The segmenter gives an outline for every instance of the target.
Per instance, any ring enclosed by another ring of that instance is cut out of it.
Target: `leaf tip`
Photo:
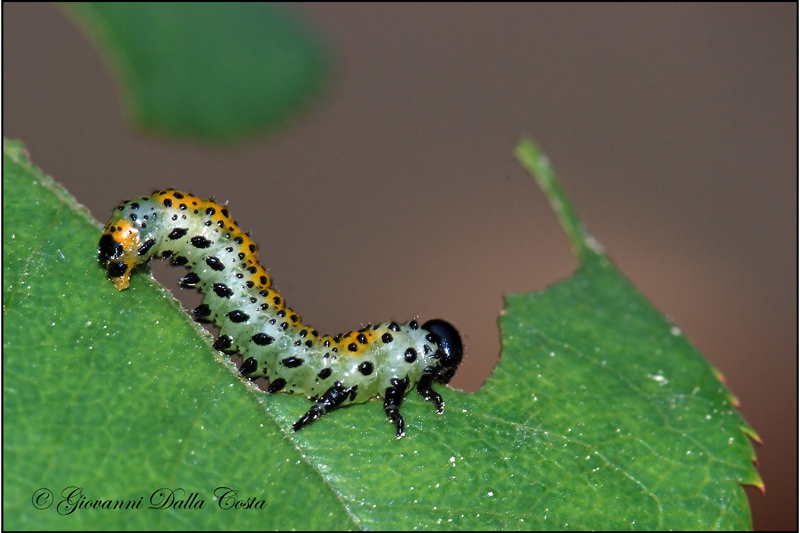
[[[740,484],[753,486],[761,492],[762,496],[766,496],[766,488],[765,484],[760,476],[756,471],[755,479],[746,481],[742,480],[741,479]]]
[[[565,192],[557,179],[549,158],[532,139],[523,136],[514,149],[514,155],[522,167],[530,174],[547,198],[560,224],[572,246],[574,253],[581,264],[606,256],[606,251],[602,244],[588,232],[569,201]]]
[[[17,139],[8,139],[4,137],[3,140],[3,149],[4,155],[8,156],[14,163],[19,163],[21,158],[30,159],[30,156],[23,142]]]
[[[763,442],[759,435],[749,426],[746,425],[741,427],[741,429],[745,435],[746,435],[755,442],[759,445],[763,445]],[[755,460],[755,456],[753,459]]]

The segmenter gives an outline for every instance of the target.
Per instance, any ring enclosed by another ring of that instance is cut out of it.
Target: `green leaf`
[[[286,429],[265,418],[263,409],[225,364],[220,364],[208,344],[209,336],[191,323],[176,301],[152,280],[138,275],[131,289],[121,293],[109,284],[95,258],[100,227],[72,197],[30,163],[18,143],[4,143],[3,164],[4,275],[3,280],[3,353],[4,499],[5,525],[11,529],[291,529],[301,524],[310,529],[354,528],[357,524],[316,470],[284,433]],[[61,494],[70,487],[81,487],[87,499],[142,501],[140,510],[78,509],[63,517],[72,508]],[[150,495],[163,488],[173,489],[185,501],[193,491],[206,502],[203,510],[149,510]],[[253,497],[265,501],[263,510],[221,511],[213,497],[216,487],[234,488],[242,500]],[[51,507],[40,511],[33,507],[32,498],[41,487],[52,491]],[[304,399],[281,397],[292,402],[298,411],[307,403]]]
[[[78,2],[64,4],[66,10],[102,52],[116,78],[131,120],[142,128],[171,136],[210,141],[230,141],[284,124],[292,113],[301,108],[318,92],[327,74],[327,60],[319,39],[295,20],[287,8],[271,3],[169,3]]]
[[[747,435],[755,435],[732,406],[733,398],[701,356],[613,267],[581,226],[534,146],[524,142],[517,152],[527,164],[534,164],[582,263],[575,276],[541,292],[511,296],[501,320],[503,355],[491,379],[475,395],[440,388],[447,405],[442,417],[417,395],[409,394],[403,407],[408,436],[397,441],[378,401],[343,409],[295,434],[290,426],[310,405],[304,397],[259,394],[237,377],[233,366],[210,347],[210,336],[190,321],[177,302],[148,276],[135,274],[129,291],[116,291],[95,260],[100,227],[75,200],[28,161],[19,143],[4,143],[3,413],[5,526],[11,529],[375,529],[748,528],[751,520],[741,482],[763,486],[752,464],[753,451]],[[131,510],[79,509],[66,516],[57,513],[64,488],[81,486],[86,499],[142,501],[141,508]],[[150,495],[165,487],[184,490],[182,498],[205,502],[203,509],[148,510]],[[264,508],[223,511],[213,493],[220,486],[235,488],[241,501],[255,498]],[[52,491],[51,508],[35,510],[34,497],[42,487]]]
[[[748,437],[759,439],[735,409],[736,399],[719,380],[720,374],[694,349],[677,326],[668,322],[616,269],[599,243],[585,230],[557,181],[547,158],[532,141],[522,140],[515,154],[546,194],[579,260],[579,270],[570,278],[542,291],[506,296],[507,307],[500,321],[503,343],[502,361],[479,395],[494,390],[512,391],[512,384],[527,381],[522,403],[497,394],[496,403],[510,402],[503,417],[531,428],[538,437],[550,442],[553,451],[543,458],[549,464],[540,473],[540,482],[563,499],[550,495],[553,518],[563,520],[563,527],[603,529],[737,529],[752,528],[747,498],[740,484],[764,485],[751,462],[756,458]]]

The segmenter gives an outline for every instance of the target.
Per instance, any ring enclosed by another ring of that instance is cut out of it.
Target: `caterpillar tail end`
[[[99,240],[98,249],[98,260],[105,269],[108,277],[119,291],[129,288],[131,273],[137,262],[133,259],[138,242],[138,232],[130,226],[119,225],[108,227]]]
[[[114,284],[115,288],[119,290],[125,290],[129,288],[130,284],[130,268],[123,276],[117,277],[111,277],[109,274],[109,277]]]

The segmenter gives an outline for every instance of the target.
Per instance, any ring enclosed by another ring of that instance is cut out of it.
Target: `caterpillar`
[[[133,268],[155,257],[169,257],[172,265],[186,266],[190,272],[179,280],[180,287],[197,289],[205,295],[200,305],[189,313],[199,322],[212,322],[221,328],[213,347],[227,355],[239,353],[243,360],[238,373],[247,378],[266,377],[269,382],[267,393],[305,394],[314,404],[291,428],[297,431],[332,411],[347,405],[382,397],[385,415],[395,426],[398,440],[405,435],[405,422],[399,410],[406,393],[414,387],[424,399],[432,402],[439,414],[443,413],[444,401],[432,387],[433,383],[449,384],[462,360],[463,347],[459,332],[449,323],[440,319],[429,320],[420,326],[417,321],[384,323],[333,336],[322,335],[304,323],[272,286],[272,280],[258,261],[258,248],[248,234],[241,231],[225,206],[169,188],[121,203],[114,211],[99,241],[98,260],[117,289],[128,289]]]

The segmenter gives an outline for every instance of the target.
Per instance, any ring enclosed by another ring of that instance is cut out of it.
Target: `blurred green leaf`
[[[403,404],[408,436],[398,442],[379,401],[340,410],[296,434],[290,426],[310,405],[303,397],[259,394],[237,377],[233,366],[210,347],[210,336],[190,321],[174,299],[147,276],[134,274],[130,290],[117,292],[95,260],[100,227],[73,198],[29,162],[19,143],[4,143],[3,420],[5,525],[10,529],[624,529],[740,529],[750,527],[749,507],[741,483],[763,486],[752,464],[751,430],[734,408],[732,396],[676,327],[670,324],[621,276],[582,227],[536,147],[522,143],[517,154],[537,174],[582,261],[576,275],[543,291],[511,296],[501,320],[503,352],[495,373],[475,395],[441,389],[447,407],[442,417],[414,393]],[[64,488],[82,487],[85,498],[143,501],[139,510],[80,509],[63,516],[57,510]],[[165,487],[206,502],[202,509],[148,510],[150,495]],[[253,497],[263,508],[223,511],[214,496],[217,487],[234,488],[243,502]],[[35,510],[32,499],[42,487],[54,492],[51,508]]]
[[[63,4],[76,23],[92,38],[116,77],[131,120],[140,127],[167,135],[199,140],[228,142],[282,125],[320,89],[328,72],[327,58],[321,47],[321,40],[300,24],[286,7],[269,3],[167,3],[77,2]]]

